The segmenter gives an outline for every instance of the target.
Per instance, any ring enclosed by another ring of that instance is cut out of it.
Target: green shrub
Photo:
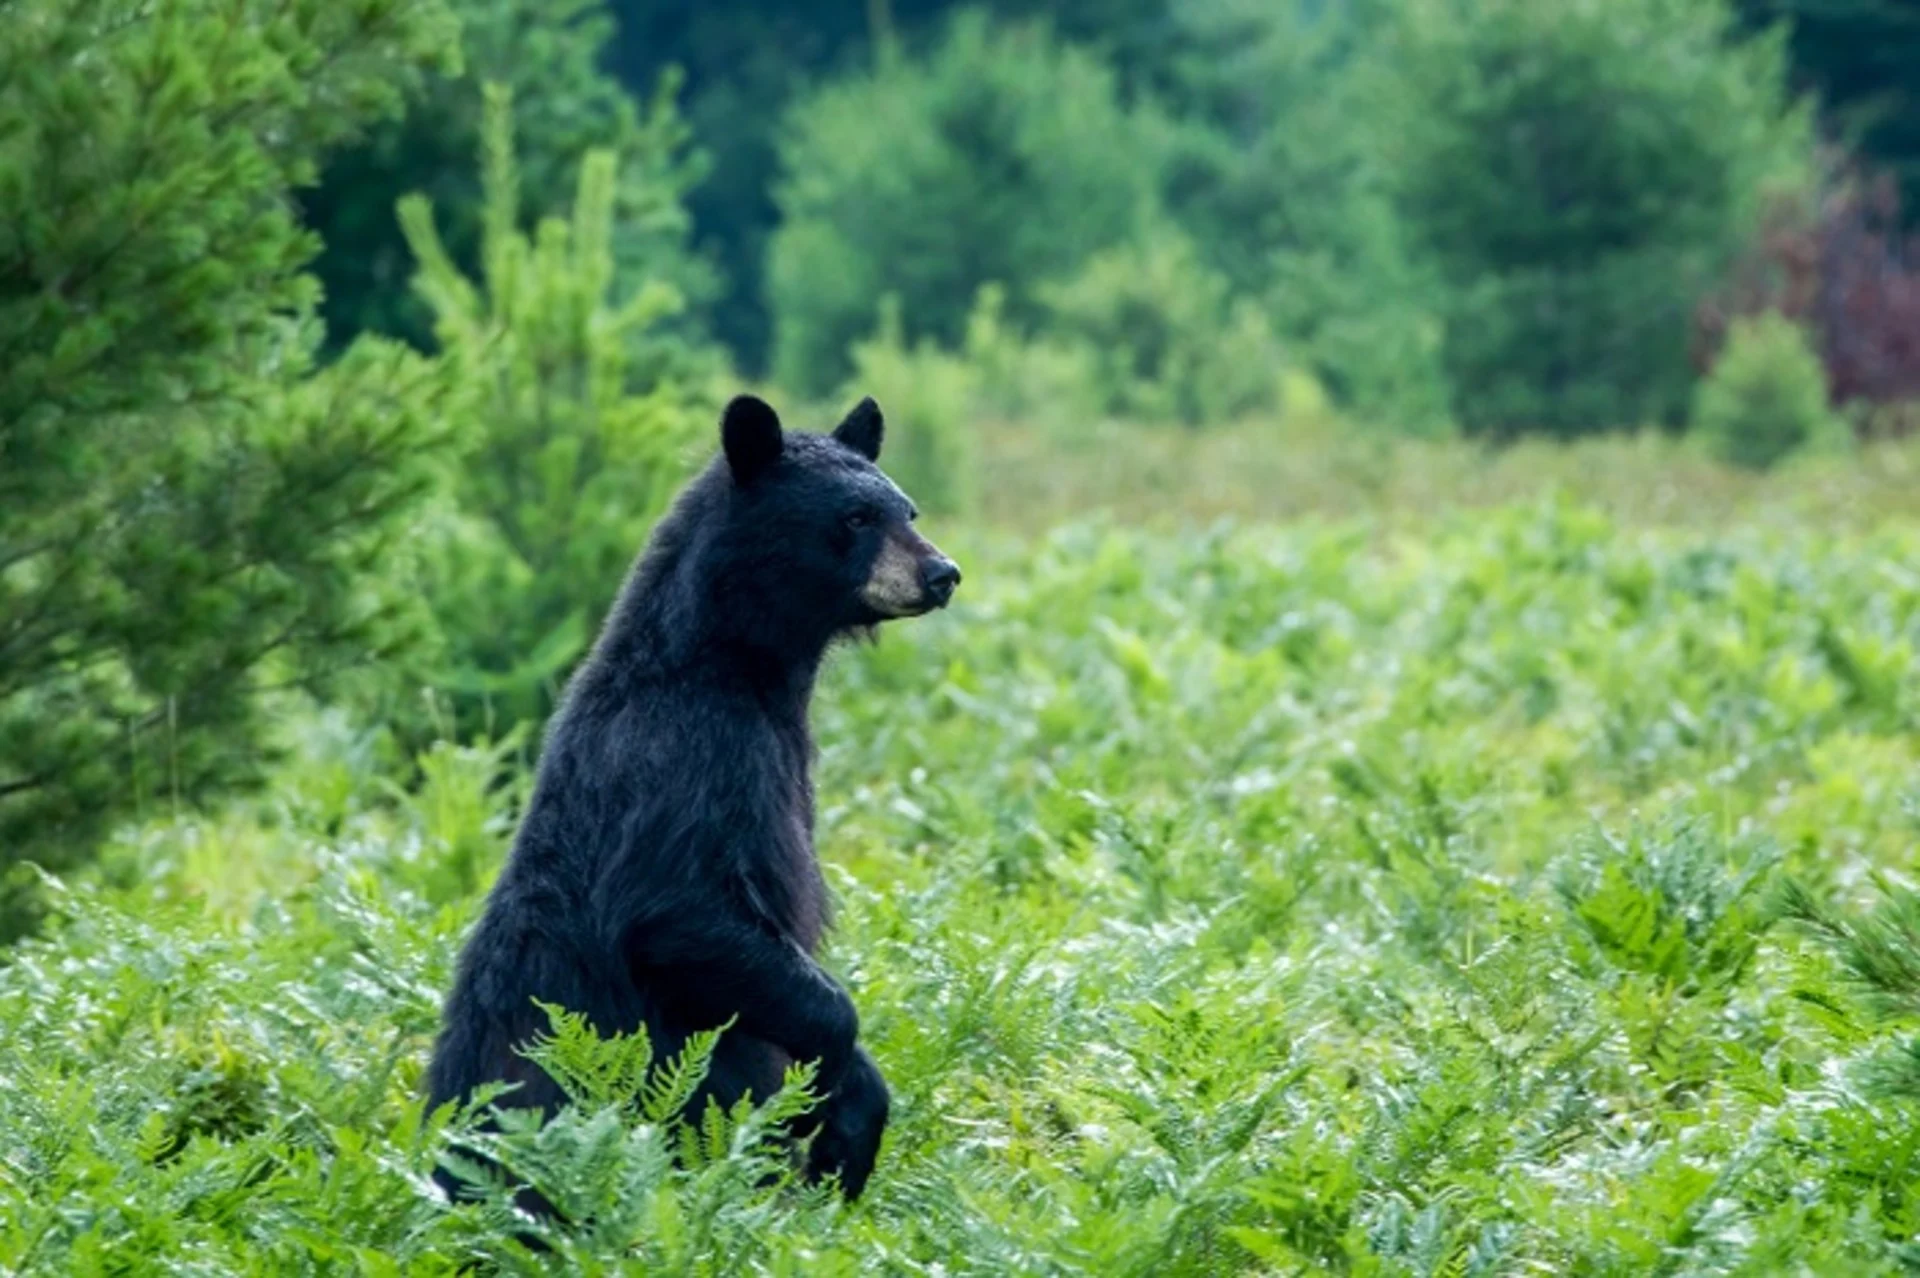
[[[888,422],[882,466],[921,507],[942,514],[966,513],[974,505],[976,454],[973,432],[979,392],[979,373],[964,359],[944,352],[926,339],[910,347],[904,337],[898,300],[891,297],[884,300],[878,332],[852,347],[854,375],[842,397],[852,403],[859,395],[871,395],[881,406]]]
[[[517,228],[518,188],[507,93],[489,90],[483,283],[469,281],[444,250],[424,196],[402,202],[400,219],[420,264],[416,286],[435,311],[441,361],[463,388],[459,448],[433,534],[422,549],[422,586],[437,618],[443,648],[426,681],[450,694],[458,731],[494,730],[543,718],[612,599],[650,526],[685,476],[706,422],[710,389],[699,354],[657,333],[681,303],[672,286],[653,280],[624,299],[614,297],[613,223],[618,162],[612,152],[591,152],[582,163],[572,219],[545,218],[530,237]]]
[[[838,387],[848,373],[850,345],[873,329],[880,298],[897,294],[909,345],[929,336],[950,349],[959,346],[980,286],[1002,283],[1010,317],[1024,325],[1037,317],[1036,285],[1073,272],[1089,254],[1136,235],[1152,202],[1153,175],[1140,159],[1145,142],[1138,122],[1119,105],[1111,73],[1094,56],[1058,43],[1039,27],[994,28],[977,12],[965,12],[930,56],[888,58],[870,75],[831,83],[795,107],[781,151],[779,201],[784,220],[769,249],[769,300],[775,325],[774,373],[784,385],[808,395]]]
[[[1040,290],[1047,317],[1042,331],[1066,345],[1081,347],[1095,370],[1097,392],[1104,411],[1149,420],[1175,420],[1200,426],[1274,408],[1284,359],[1266,316],[1250,300],[1231,298],[1228,280],[1200,262],[1190,242],[1176,232],[1163,231],[1139,243],[1116,246],[1095,256],[1073,277]]]
[[[1444,368],[1458,422],[1470,429],[1500,436],[1532,431],[1559,434],[1680,421],[1692,385],[1688,342],[1695,305],[1751,234],[1768,188],[1804,179],[1809,156],[1806,116],[1789,106],[1780,41],[1773,37],[1737,42],[1724,0],[1463,0],[1411,0],[1367,63],[1377,151],[1415,254],[1438,277]]]
[[[1082,345],[1030,338],[1008,323],[1005,312],[1006,289],[996,283],[982,286],[968,321],[962,354],[975,374],[977,401],[983,410],[1002,419],[1038,428],[1079,426],[1104,412],[1093,351]]]
[[[1830,408],[1824,366],[1799,326],[1775,312],[1734,320],[1724,347],[1709,374],[1697,387],[1691,426],[1718,458],[1742,466],[1763,470],[1804,447],[1844,435],[1845,429]]]
[[[1447,423],[1448,389],[1440,361],[1439,301],[1430,272],[1411,262],[1405,231],[1383,180],[1380,141],[1372,135],[1357,64],[1381,40],[1400,1],[1308,5],[1257,0],[1183,0],[1154,21],[1139,77],[1167,118],[1152,157],[1167,211],[1190,237],[1202,260],[1231,280],[1237,293],[1258,298],[1294,363],[1314,374],[1342,409],[1360,420],[1423,434]]]

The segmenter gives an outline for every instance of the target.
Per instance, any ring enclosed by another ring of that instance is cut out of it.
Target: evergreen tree
[[[1002,283],[1009,317],[1021,324],[1039,317],[1038,285],[1071,274],[1096,252],[1137,236],[1150,221],[1155,195],[1148,136],[1137,117],[1120,106],[1114,77],[1104,63],[1033,26],[996,29],[978,12],[967,12],[927,58],[888,57],[874,73],[832,83],[796,107],[783,145],[780,205],[785,218],[769,249],[769,294],[776,322],[775,371],[784,384],[804,393],[825,394],[846,376],[850,344],[876,330],[883,296],[897,294],[907,343],[926,337],[957,347],[981,285]]]
[[[79,857],[114,819],[160,799],[189,800],[252,775],[265,742],[270,689],[318,680],[395,637],[395,606],[369,582],[394,521],[423,483],[418,462],[431,439],[433,377],[400,351],[370,345],[321,377],[311,377],[313,281],[301,272],[316,246],[293,218],[288,191],[310,180],[318,154],[399,105],[402,89],[440,56],[452,32],[438,0],[19,0],[0,11],[0,861],[19,907],[23,859],[56,866]]]
[[[745,369],[764,370],[772,353],[773,325],[766,273],[769,243],[782,218],[774,187],[780,167],[780,126],[790,105],[827,80],[871,71],[879,43],[916,53],[935,43],[957,7],[953,0],[730,0],[725,4],[689,4],[681,0],[607,0],[618,21],[607,63],[632,92],[645,93],[669,67],[686,73],[685,114],[711,167],[687,196],[699,243],[716,261],[723,277],[705,310],[711,328]],[[1063,38],[1113,62],[1124,87],[1143,87],[1176,46],[1174,22],[1189,0],[997,0],[971,5],[1003,19],[1046,21]]]
[[[814,0],[734,0],[726,4],[689,4],[681,0],[608,0],[617,20],[608,63],[629,91],[643,93],[671,68],[686,75],[686,117],[710,166],[687,196],[699,243],[717,262],[722,276],[707,311],[711,328],[746,369],[761,371],[769,358],[772,334],[763,273],[768,241],[780,219],[773,184],[778,171],[778,130],[792,99],[828,76],[863,69],[871,64],[871,24],[876,13],[903,42],[951,6],[951,0],[891,0],[883,5]]]
[[[660,334],[684,303],[672,284],[656,279],[632,289],[618,283],[614,257],[618,157],[604,150],[583,157],[571,219],[547,217],[529,237],[519,227],[520,183],[507,90],[490,87],[484,128],[482,278],[475,283],[456,264],[435,225],[435,209],[423,195],[402,200],[399,220],[420,266],[414,285],[434,313],[440,363],[459,390],[460,437],[442,508],[423,558],[422,588],[437,619],[441,645],[423,680],[451,695],[460,731],[493,729],[543,718],[609,605],[650,525],[683,479],[694,448],[708,440],[714,370],[701,354]]]
[[[1565,433],[1679,420],[1692,382],[1687,340],[1694,307],[1753,232],[1767,189],[1806,180],[1805,119],[1788,106],[1778,40],[1732,41],[1732,16],[1721,0],[1408,0],[1403,18],[1375,50],[1376,138],[1409,238],[1442,282],[1443,359],[1461,423],[1498,436],[1534,430]]]
[[[464,271],[479,269],[483,197],[480,168],[484,83],[503,83],[515,94],[522,173],[520,216],[535,218],[562,209],[574,188],[580,157],[592,148],[608,148],[620,156],[614,255],[622,279],[671,278],[682,291],[702,296],[712,288],[709,273],[687,250],[690,223],[681,198],[703,172],[675,103],[680,77],[676,69],[662,66],[630,92],[598,65],[613,25],[602,0],[450,0],[460,20],[460,72],[428,77],[403,118],[384,123],[357,144],[329,156],[317,187],[302,194],[303,218],[325,241],[314,268],[326,291],[322,310],[336,348],[365,329],[404,338],[422,349],[431,344],[434,316],[411,284],[414,261],[394,214],[398,199],[411,192],[426,194],[437,210],[446,247]]]
[[[1430,288],[1410,260],[1358,96],[1354,65],[1391,16],[1394,0],[1358,0],[1336,5],[1260,0],[1189,0],[1169,11],[1151,55],[1121,41],[1122,64],[1168,118],[1165,142],[1155,160],[1167,207],[1238,292],[1260,297],[1293,352],[1343,404],[1369,419],[1384,419],[1404,428],[1440,422],[1448,414]]]

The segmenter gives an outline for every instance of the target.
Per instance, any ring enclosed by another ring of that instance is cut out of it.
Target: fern
[[[535,1003],[549,1018],[550,1030],[515,1050],[547,1072],[574,1103],[590,1107],[638,1106],[653,1062],[653,1049],[644,1028],[631,1033],[600,1037],[583,1015],[536,999]]]
[[[1616,529],[1590,510],[1552,504],[1439,521],[1390,550],[1359,529],[1221,529],[1187,536],[1083,525],[977,558],[985,585],[966,609],[845,655],[820,706],[822,838],[841,905],[835,947],[894,1101],[879,1170],[857,1205],[797,1179],[814,1075],[798,1068],[774,1095],[723,1110],[700,1099],[716,1039],[705,1033],[672,1052],[554,1007],[526,1053],[569,1097],[544,1123],[499,1089],[423,1114],[418,1076],[456,953],[524,784],[506,750],[440,751],[407,776],[331,721],[288,724],[290,760],[257,800],[127,832],[94,880],[47,887],[55,922],[0,962],[0,1272],[288,1273],[1091,1274],[1146,1278],[1282,1273],[1896,1273],[1912,1265],[1920,1196],[1920,907],[1910,884],[1916,745],[1898,730],[1920,616],[1920,533],[1727,528],[1701,534]],[[1848,696],[1822,647],[1822,618],[1839,617],[1887,696]],[[442,1166],[473,1193],[451,1204],[431,1177]]]
[[[719,1028],[689,1035],[683,1049],[645,1079],[637,1099],[640,1115],[649,1122],[667,1122],[687,1106],[707,1076],[712,1056],[721,1034],[734,1023],[731,1018]]]

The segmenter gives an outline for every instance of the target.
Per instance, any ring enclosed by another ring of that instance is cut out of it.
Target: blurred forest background
[[[276,697],[318,696],[389,728],[403,746],[538,724],[664,500],[708,447],[717,402],[744,379],[819,411],[872,392],[896,422],[888,465],[932,513],[1018,530],[1101,507],[1127,518],[1378,513],[1511,498],[1566,483],[1636,519],[1707,519],[1760,490],[1848,514],[1910,506],[1920,351],[1920,14],[1907,0],[1127,0],[671,4],[610,0],[11,0],[0,29],[0,864],[72,864],[121,819],[251,784],[275,754]]]

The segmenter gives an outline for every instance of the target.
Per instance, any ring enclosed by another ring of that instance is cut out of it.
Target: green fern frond
[[[733,1026],[736,1018],[730,1018],[723,1026],[690,1034],[679,1052],[650,1073],[643,1084],[638,1101],[639,1112],[648,1122],[668,1123],[682,1113],[707,1077],[713,1053],[722,1033]]]
[[[653,1060],[653,1049],[643,1026],[630,1033],[601,1037],[583,1015],[536,999],[535,1003],[549,1018],[550,1030],[515,1050],[547,1072],[574,1103],[589,1107],[634,1106],[640,1102]]]

